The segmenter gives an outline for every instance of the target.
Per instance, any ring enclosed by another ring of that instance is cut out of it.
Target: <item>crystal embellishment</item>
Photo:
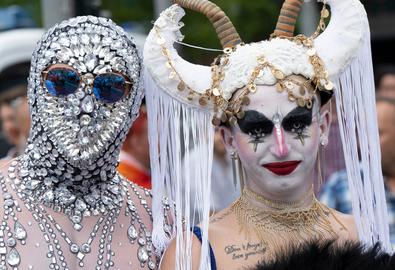
[[[80,122],[81,126],[85,126],[89,125],[90,121],[91,121],[91,117],[88,115],[85,114],[80,117]]]
[[[134,225],[130,225],[130,227],[128,229],[128,236],[132,241],[133,239],[133,241],[137,239],[138,235],[138,233]]]
[[[82,127],[78,135],[79,141],[82,145],[85,145],[89,143],[89,138],[90,134],[88,128],[86,127]]]
[[[30,190],[33,190],[37,188],[37,187],[40,183],[40,181],[38,180],[30,180],[32,181],[28,181],[26,184],[26,188]]]
[[[145,263],[148,259],[148,257],[149,259],[148,254],[145,248],[144,247],[140,247],[138,250],[138,258],[140,262]]]
[[[88,96],[85,97],[82,101],[81,106],[83,111],[87,113],[91,113],[93,111],[94,107],[94,105],[92,97],[88,95]]]
[[[22,224],[17,221],[16,221],[14,226],[15,236],[18,240],[22,240],[26,239],[27,234],[25,229]]]
[[[21,260],[20,256],[18,252],[14,247],[9,253],[7,257],[7,262],[10,266],[15,267],[19,265]]]
[[[51,190],[49,190],[45,192],[43,196],[43,199],[45,203],[51,203],[54,199],[54,192]]]
[[[84,58],[84,62],[86,67],[89,72],[92,72],[94,69],[98,64],[98,59],[95,54],[89,53],[91,54],[87,54]]]

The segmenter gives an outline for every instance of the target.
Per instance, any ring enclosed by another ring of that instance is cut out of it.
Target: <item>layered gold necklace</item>
[[[284,249],[288,243],[296,244],[315,239],[322,240],[320,239],[336,238],[337,236],[330,223],[329,218],[331,212],[329,208],[319,202],[311,189],[301,200],[294,202],[272,201],[246,188],[245,188],[241,196],[231,207],[237,218],[240,226],[240,231],[245,233],[247,238],[251,238],[251,232],[254,232],[260,241],[266,248],[270,255],[274,255],[273,251]],[[252,201],[262,205],[261,207],[254,205]],[[307,204],[308,200],[311,200],[308,207],[302,207]],[[337,221],[345,228],[338,220]]]

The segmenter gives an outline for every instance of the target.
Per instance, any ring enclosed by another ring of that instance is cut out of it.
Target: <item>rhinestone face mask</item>
[[[122,180],[116,171],[120,149],[130,126],[137,116],[143,94],[139,79],[141,64],[135,44],[124,30],[107,19],[90,16],[83,16],[65,21],[49,30],[39,42],[33,56],[29,79],[28,96],[32,123],[26,151],[20,160],[20,170],[19,175],[23,184],[22,192],[59,211],[67,213],[79,230],[82,217],[116,208],[123,201]],[[124,95],[119,94],[127,80],[130,84]],[[60,66],[67,68],[67,71],[55,69]]]
[[[117,144],[121,142],[120,133],[129,127],[131,114],[129,109],[133,106],[138,90],[138,86],[140,65],[134,44],[128,39],[123,30],[103,18],[85,17],[78,17],[62,27],[56,27],[50,30],[48,36],[42,41],[33,61],[32,72],[30,77],[29,96],[31,103],[39,121],[33,121],[33,128],[40,122],[49,139],[66,161],[74,166],[87,167],[94,163],[107,151],[113,152],[115,148],[113,144],[115,139]],[[77,90],[69,95],[59,96],[51,95],[44,82],[41,72],[47,68],[60,63],[72,67],[80,77],[80,82]],[[130,92],[119,101],[114,103],[107,103],[100,101],[94,93],[93,81],[96,76],[109,72],[115,72],[123,75],[132,82]],[[76,27],[71,26],[77,20],[81,20]]]

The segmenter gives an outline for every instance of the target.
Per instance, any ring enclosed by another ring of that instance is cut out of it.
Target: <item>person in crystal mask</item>
[[[156,21],[147,39],[144,50],[146,97],[150,129],[151,156],[158,164],[152,165],[154,229],[153,237],[157,246],[167,247],[161,263],[161,269],[243,269],[254,266],[260,261],[269,262],[276,259],[278,253],[285,255],[295,246],[316,241],[323,244],[328,240],[342,246],[347,241],[360,241],[368,246],[381,242],[386,250],[390,249],[383,185],[379,163],[379,142],[374,102],[374,93],[368,22],[364,8],[358,0],[329,0],[324,2],[317,31],[311,36],[293,35],[296,20],[303,0],[285,0],[276,27],[270,39],[245,44],[224,12],[212,2],[205,0],[175,0],[176,4],[165,10]],[[339,119],[350,184],[353,188],[353,205],[355,216],[344,215],[318,202],[314,195],[314,184],[319,182],[320,152],[327,144],[331,118],[328,110],[323,106],[332,96],[334,91],[336,96]],[[183,39],[179,29],[184,25],[180,21],[185,13],[182,7],[204,13],[213,24],[224,50],[209,66],[195,65],[181,58],[173,45]],[[210,180],[214,126],[220,127],[226,147],[233,159],[234,174],[240,183],[242,194],[230,207],[210,217],[209,212],[211,189]],[[167,194],[171,206],[175,202],[175,232],[170,240],[154,228],[163,224],[159,199],[162,194]],[[198,209],[200,224],[196,227],[190,213],[191,205]],[[359,153],[364,160],[364,174],[371,177],[360,179],[358,162]],[[200,158],[190,165],[191,151],[197,151]],[[330,16],[330,21],[327,29],[325,22]],[[179,160],[182,152],[184,163]]]
[[[108,19],[89,16],[82,16],[63,21],[47,31],[39,42],[32,58],[30,74],[28,81],[28,98],[31,116],[30,134],[25,153],[2,168],[0,179],[1,188],[0,269],[157,269],[157,264],[152,245],[151,232],[152,227],[151,196],[149,191],[123,179],[116,171],[120,149],[131,124],[137,117],[143,95],[140,79],[141,62],[133,39],[121,28]]]

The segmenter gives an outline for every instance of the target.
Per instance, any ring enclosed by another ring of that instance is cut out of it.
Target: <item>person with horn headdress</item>
[[[383,181],[381,172],[368,21],[364,8],[358,0],[329,0],[324,2],[318,29],[312,36],[293,35],[295,22],[303,0],[286,0],[282,7],[276,28],[269,40],[244,44],[229,19],[219,7],[207,0],[176,0],[176,4],[163,11],[148,36],[144,51],[146,93],[149,122],[150,155],[152,164],[154,229],[153,240],[158,249],[164,249],[170,241],[161,229],[164,222],[162,198],[172,207],[175,226],[173,238],[162,259],[162,269],[239,269],[254,265],[261,260],[274,260],[277,253],[310,241],[335,241],[338,245],[348,240],[370,245],[380,242],[385,250],[390,250]],[[313,191],[320,176],[316,174],[320,167],[319,151],[327,144],[331,118],[329,112],[322,107],[331,97],[335,94],[343,147],[353,199],[354,217],[341,214],[318,202]],[[223,53],[216,58],[210,67],[192,64],[181,58],[173,46],[174,42],[182,40],[180,20],[184,14],[184,7],[204,13],[213,24],[223,47]],[[225,143],[233,158],[234,174],[243,188],[242,195],[228,208],[209,218],[210,192],[210,179],[214,126],[219,126]],[[191,149],[199,152],[201,159],[192,165],[189,161]],[[200,224],[194,228],[190,210],[198,212]],[[361,178],[359,159],[363,166],[363,182]],[[330,16],[327,28],[324,20]],[[195,193],[191,202],[191,189]]]

